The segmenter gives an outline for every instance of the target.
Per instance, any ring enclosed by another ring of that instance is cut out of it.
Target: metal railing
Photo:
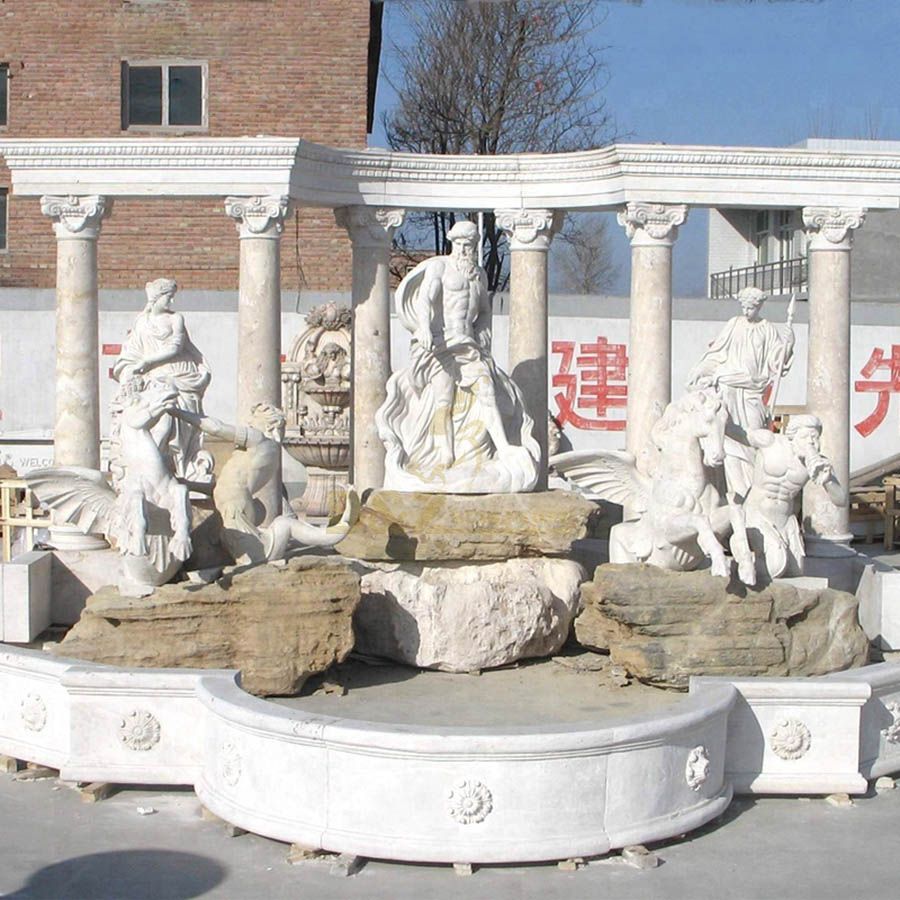
[[[739,268],[730,267],[727,271],[710,274],[709,295],[711,299],[727,299],[735,296],[743,287],[754,286],[774,295],[806,292],[808,282],[808,261],[806,257],[797,258]]]

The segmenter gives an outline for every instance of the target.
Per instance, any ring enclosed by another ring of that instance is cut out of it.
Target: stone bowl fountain
[[[288,453],[306,467],[309,480],[301,502],[308,517],[330,517],[339,513],[342,506],[349,464],[350,330],[352,318],[350,307],[327,303],[310,310],[305,317],[306,327],[294,340],[288,357],[282,365],[283,405],[288,420],[283,444]]]

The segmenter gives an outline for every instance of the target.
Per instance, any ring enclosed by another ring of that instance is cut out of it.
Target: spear
[[[777,397],[784,371],[784,366],[785,360],[788,350],[788,344],[786,342],[781,345],[779,355],[778,364],[768,405],[768,417],[771,422],[774,418],[774,411]],[[792,329],[796,300],[796,291],[791,296],[787,310],[786,322],[788,330]]]

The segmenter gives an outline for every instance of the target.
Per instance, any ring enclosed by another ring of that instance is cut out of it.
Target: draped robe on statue
[[[475,320],[471,334],[445,333],[439,308],[431,317],[432,348],[427,348],[414,338],[410,344],[410,365],[392,375],[387,384],[387,398],[376,417],[377,430],[386,448],[385,487],[393,490],[468,493],[504,493],[530,491],[536,482],[540,448],[532,434],[533,421],[525,411],[521,391],[495,363],[490,353],[490,321]],[[403,281],[395,294],[398,319],[415,336],[428,300],[421,289],[428,260],[418,265]],[[441,457],[438,430],[443,427],[433,382],[443,374],[449,374],[455,386],[450,416],[454,457],[450,466]],[[486,427],[483,405],[495,402],[510,446],[499,453]],[[492,393],[478,390],[486,378],[492,386]]]
[[[743,496],[750,486],[754,453],[747,443],[747,432],[768,427],[769,417],[763,398],[766,389],[773,381],[780,370],[787,370],[792,360],[792,348],[776,326],[763,318],[750,321],[744,316],[736,316],[729,321],[691,372],[687,383],[692,386],[705,378],[711,379],[719,391],[731,420],[726,437],[726,475],[732,488]]]
[[[178,392],[177,406],[191,413],[203,414],[203,395],[210,381],[211,373],[205,358],[189,337],[180,315],[173,313],[154,315],[145,311],[138,316],[113,367],[113,377],[121,383],[136,375],[136,368],[150,359],[162,359],[144,369],[146,377],[170,383]],[[176,476],[191,480],[200,479],[208,467],[202,447],[202,436],[195,426],[166,414],[153,432],[162,451],[168,451]]]

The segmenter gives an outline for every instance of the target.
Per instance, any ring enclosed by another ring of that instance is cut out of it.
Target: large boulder
[[[609,651],[612,663],[624,666],[641,681],[667,687],[685,688],[691,675],[744,676],[815,676],[862,665],[867,661],[868,641],[858,622],[856,597],[830,588],[809,589],[778,580],[757,590],[702,572],[672,572],[648,565],[606,565],[597,567],[593,582],[582,585],[582,611],[575,623],[575,636],[582,646]]]
[[[309,676],[347,657],[354,644],[352,617],[360,598],[359,575],[346,563],[336,558],[301,556],[280,564],[267,564],[227,574],[210,584],[178,583],[157,587],[151,596],[139,599],[121,596],[115,587],[104,587],[91,597],[79,621],[54,651],[61,656],[126,667],[240,668],[241,683],[245,690],[262,696],[296,694]]]
[[[368,564],[362,579],[362,600],[356,614],[357,650],[415,666],[451,672],[464,672],[503,665],[527,658],[555,654],[566,640],[579,605],[579,585],[585,576],[581,566],[569,560],[549,559],[516,559],[494,563]]]
[[[345,556],[367,560],[423,561],[464,560],[504,560],[519,557],[567,555],[573,542],[588,536],[595,521],[601,514],[597,505],[570,491],[551,491],[535,493],[480,495],[453,495],[379,490],[371,493],[361,509],[359,520],[336,549]]]

